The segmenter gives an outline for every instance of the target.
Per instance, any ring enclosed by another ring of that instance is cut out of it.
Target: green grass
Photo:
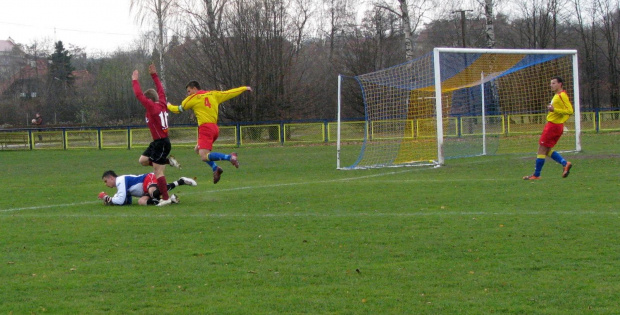
[[[150,171],[137,163],[141,150],[0,151],[3,191],[0,200],[0,313],[26,314],[35,313],[80,314],[114,313],[173,314],[616,314],[620,308],[620,243],[616,241],[620,230],[620,134],[584,134],[582,153],[564,155],[575,164],[569,178],[561,179],[561,167],[548,159],[540,181],[528,182],[520,179],[534,168],[534,155],[487,157],[451,160],[442,168],[398,168],[356,171],[336,171],[334,146],[239,148],[240,170],[221,162],[225,172],[220,183],[213,186],[211,174],[190,148],[172,149],[184,169],[167,169],[168,181],[183,176],[196,176],[200,186],[176,188],[182,203],[161,208],[137,206],[105,207],[95,197],[105,189],[100,175],[107,169],[136,174]]]

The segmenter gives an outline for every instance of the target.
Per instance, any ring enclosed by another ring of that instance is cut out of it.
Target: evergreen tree
[[[69,86],[73,86],[74,79],[71,73],[75,70],[71,64],[71,56],[68,51],[64,47],[62,41],[55,42],[55,50],[53,54],[49,57],[50,63],[49,75],[53,80],[60,81],[67,84]]]
[[[64,48],[62,41],[55,42],[55,51],[49,58],[50,62],[48,76],[48,113],[52,116],[47,120],[51,122],[64,121],[72,121],[74,117],[74,109],[75,105],[68,101],[72,94],[74,79],[72,73],[74,69],[71,63],[71,56],[68,51]]]

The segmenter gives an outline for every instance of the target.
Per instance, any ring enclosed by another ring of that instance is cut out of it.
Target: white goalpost
[[[574,106],[575,114],[565,124],[565,133],[571,133],[575,137],[565,136],[555,148],[561,151],[580,151],[581,117],[579,107],[579,88],[576,50],[483,49],[459,48],[435,48],[433,52],[412,61],[379,71],[350,78],[338,76],[337,165],[337,169],[358,169],[418,165],[442,165],[448,159],[491,154],[523,154],[535,152],[538,138],[546,120],[546,108],[553,95],[548,84],[553,76],[561,76],[564,80],[564,86]],[[364,107],[364,120],[348,121],[343,109],[351,106],[352,100],[343,99],[343,80],[354,80],[360,92]],[[341,151],[344,143],[350,143],[354,139],[361,143],[358,156],[344,158]]]

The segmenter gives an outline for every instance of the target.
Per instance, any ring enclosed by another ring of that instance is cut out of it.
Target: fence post
[[[237,147],[240,147],[241,145],[241,131],[240,124],[238,121],[235,126],[236,128],[236,137]]]
[[[128,145],[127,149],[130,150],[131,150],[131,141],[132,143],[131,134],[131,127],[129,126],[127,126],[127,133]]]
[[[596,133],[599,133],[600,129],[600,110],[599,108],[595,108],[594,116],[595,123],[595,127]]]
[[[102,134],[101,129],[99,126],[97,129],[97,133],[98,149],[101,150],[102,148]]]
[[[66,128],[62,128],[62,136],[63,146],[63,150],[67,150],[67,137]]]
[[[324,142],[327,143],[328,143],[328,131],[329,133],[328,124],[328,120],[326,120],[328,119],[324,120]]]
[[[34,140],[33,139],[32,131],[30,128],[28,131],[28,143],[30,150],[33,150],[34,144],[33,145]]]
[[[283,121],[281,121],[280,124],[280,135],[281,145],[284,145],[285,140],[285,136],[284,127],[285,125]]]

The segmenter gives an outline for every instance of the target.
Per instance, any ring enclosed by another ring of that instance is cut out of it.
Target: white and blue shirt
[[[144,194],[143,182],[148,174],[143,174],[141,175],[124,175],[116,177],[116,184],[117,192],[112,198],[111,202],[115,205],[128,205],[132,203],[132,197],[142,197]]]

